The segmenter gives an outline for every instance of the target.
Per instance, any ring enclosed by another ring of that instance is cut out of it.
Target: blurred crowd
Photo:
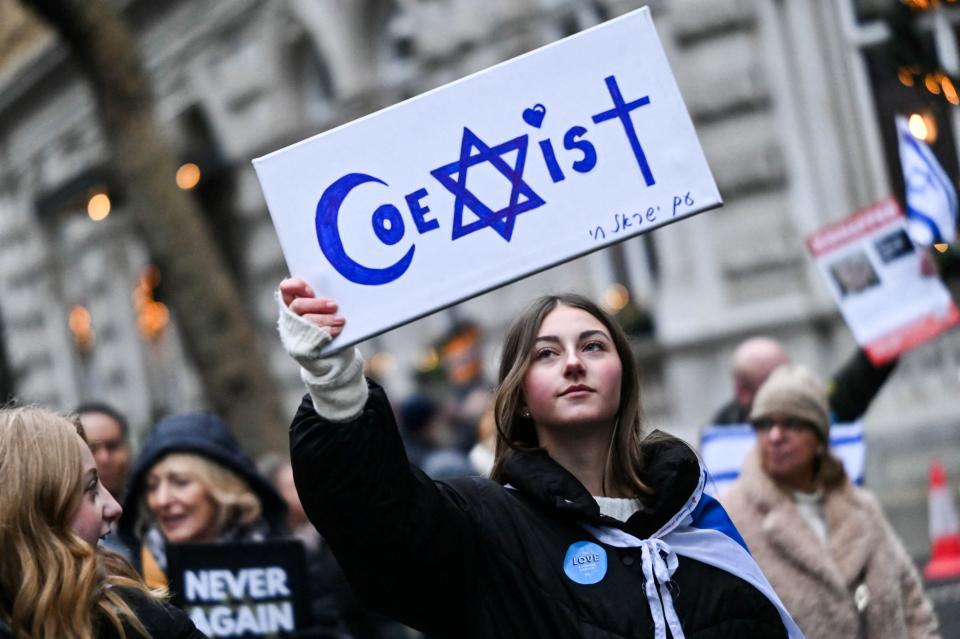
[[[937,637],[936,620],[913,565],[873,497],[851,483],[829,447],[831,423],[860,418],[885,383],[896,363],[875,367],[860,350],[828,380],[790,361],[789,353],[773,338],[756,336],[742,342],[731,363],[732,399],[713,416],[713,427],[750,424],[758,443],[744,462],[739,480],[720,497],[767,577],[808,636]],[[254,460],[234,437],[228,424],[208,411],[169,415],[153,425],[136,455],[131,448],[127,421],[119,411],[105,403],[85,403],[75,410],[103,487],[123,508],[103,514],[112,531],[98,542],[128,560],[149,588],[168,588],[168,545],[297,539],[306,551],[312,629],[302,636],[349,638],[410,638],[422,635],[364,607],[354,595],[331,550],[305,516],[287,456],[273,452]],[[493,465],[497,434],[492,408],[493,386],[485,377],[477,326],[457,325],[439,346],[443,376],[419,379],[419,389],[397,403],[396,417],[409,461],[435,481],[464,476],[488,476]]]
[[[124,557],[137,570],[148,588],[169,589],[167,550],[169,544],[256,542],[283,539],[298,539],[306,550],[309,599],[313,626],[301,634],[306,637],[393,639],[422,636],[417,632],[366,609],[353,594],[329,547],[306,517],[295,486],[289,457],[272,451],[254,460],[242,447],[223,420],[210,412],[197,411],[166,416],[150,428],[137,454],[131,448],[128,421],[117,409],[103,402],[86,402],[75,409],[104,487],[122,506],[122,514],[110,521],[112,532],[99,540],[100,545]],[[397,418],[409,460],[437,480],[470,475],[487,475],[492,467],[495,428],[490,408],[491,386],[484,377],[476,325],[456,325],[438,346],[443,355],[443,378],[419,380],[421,388],[398,404]]]

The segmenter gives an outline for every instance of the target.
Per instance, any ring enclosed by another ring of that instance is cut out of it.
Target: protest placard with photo
[[[938,278],[923,272],[920,251],[913,243],[907,231],[907,221],[895,199],[888,198],[817,231],[808,237],[807,245],[856,340],[874,364],[888,362],[910,348],[932,338],[960,322],[960,314],[947,289]]]
[[[253,161],[291,274],[306,280],[319,294],[335,298],[350,321],[331,348],[341,348],[509,282],[721,204],[721,199],[647,9],[641,9],[428,93]]]
[[[295,540],[279,541],[169,545],[167,551],[169,583],[173,603],[187,612],[197,627],[209,637],[264,637],[303,636],[312,624],[309,602],[304,545]]]

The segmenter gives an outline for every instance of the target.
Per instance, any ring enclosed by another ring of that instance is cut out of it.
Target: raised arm
[[[300,365],[302,379],[319,414],[333,421],[343,421],[358,416],[367,398],[367,388],[363,375],[363,360],[357,348],[345,349],[331,356],[322,356],[321,351],[331,340],[341,333],[346,319],[337,313],[338,307],[334,300],[316,296],[308,284],[301,279],[291,278],[282,281],[277,295],[279,308],[278,330],[285,349]]]
[[[838,422],[850,422],[862,418],[875,398],[880,392],[896,366],[898,359],[880,366],[874,366],[863,349],[858,349],[834,376],[830,383],[829,394],[829,401],[834,420]]]
[[[305,282],[293,279],[282,282],[278,296],[280,307],[279,330],[286,349],[302,366],[301,376],[309,391],[291,425],[291,456],[296,484],[308,517],[328,541],[356,594],[373,608],[425,631],[445,634],[465,620],[478,541],[473,526],[476,504],[472,505],[446,484],[437,484],[408,464],[389,402],[382,388],[362,378],[362,360],[357,349],[345,349],[332,357],[321,357],[318,352],[341,331],[345,321],[332,300],[316,297]]]

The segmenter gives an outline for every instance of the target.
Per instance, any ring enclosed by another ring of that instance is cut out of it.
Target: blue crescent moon
[[[346,254],[339,232],[338,219],[341,205],[347,196],[355,187],[368,182],[374,182],[387,186],[382,180],[366,174],[358,173],[350,173],[337,180],[325,190],[317,205],[315,223],[317,238],[323,254],[339,273],[352,282],[364,285],[382,285],[398,279],[408,268],[413,258],[415,246],[411,246],[404,256],[392,265],[381,269],[367,267],[355,261]]]

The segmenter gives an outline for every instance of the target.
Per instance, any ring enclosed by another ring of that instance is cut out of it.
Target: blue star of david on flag
[[[513,232],[516,216],[543,205],[545,201],[522,180],[529,136],[524,135],[490,148],[466,126],[462,140],[459,160],[433,170],[430,174],[455,196],[452,241],[488,226],[493,229],[509,242]],[[478,165],[489,161],[511,184],[509,205],[495,212],[467,188],[467,171],[469,167]],[[464,205],[479,218],[467,224],[463,223]],[[516,164],[512,167],[501,156],[517,150]],[[456,180],[451,176],[457,174]],[[477,152],[472,154],[474,148]],[[520,201],[522,195],[525,199]]]
[[[900,156],[905,186],[905,200],[908,222],[908,230],[915,243],[924,246],[934,244],[955,242],[957,235],[957,216],[958,206],[956,188],[927,144],[919,140],[911,133],[907,118],[897,115],[896,120]]]

